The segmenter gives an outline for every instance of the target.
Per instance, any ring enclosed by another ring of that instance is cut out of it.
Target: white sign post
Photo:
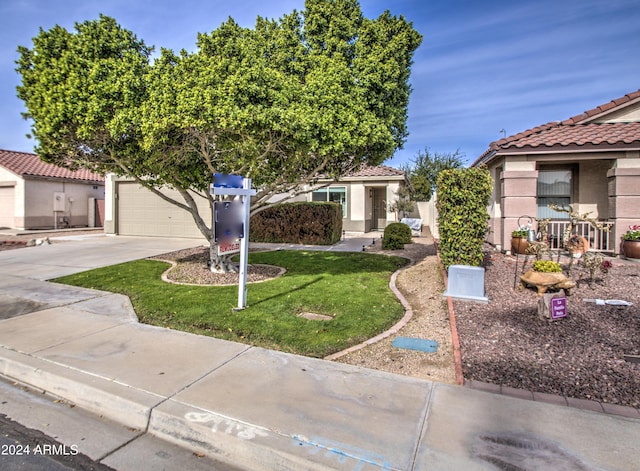
[[[250,207],[250,197],[256,195],[256,190],[251,188],[251,179],[227,175],[222,175],[216,174],[214,177],[214,182],[211,186],[210,193],[214,195],[225,196],[239,196],[242,204],[243,235],[240,239],[240,259],[239,276],[238,307],[234,311],[241,310],[246,307],[247,294],[246,283],[248,259],[249,237]],[[242,178],[242,186],[239,188],[239,178]]]

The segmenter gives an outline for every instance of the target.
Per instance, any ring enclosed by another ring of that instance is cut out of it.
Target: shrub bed
[[[277,204],[253,215],[250,222],[250,242],[289,243],[317,245],[331,245],[341,240],[342,230],[342,210],[340,204],[327,202],[297,202]]]
[[[411,228],[407,224],[401,223],[391,223],[384,229],[383,243],[382,248],[385,250],[394,250],[403,249],[405,244],[412,242]]]

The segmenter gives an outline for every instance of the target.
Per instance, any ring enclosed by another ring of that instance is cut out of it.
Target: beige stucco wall
[[[605,219],[609,218],[608,185],[607,173],[614,163],[609,160],[589,160],[580,162],[577,180],[577,195],[574,209],[580,213],[591,213],[589,217],[600,219]]]
[[[437,212],[436,207],[437,195],[434,194],[431,200],[424,202],[417,202],[416,205],[418,215],[416,216],[423,220],[423,226],[428,226],[432,236],[437,239],[439,238],[439,229],[437,219]]]
[[[0,210],[0,227],[6,227],[15,228],[19,227],[18,222],[22,223],[24,210],[23,198],[24,186],[23,180],[18,176],[2,167],[0,167],[0,184],[2,187],[2,202],[3,206]]]
[[[393,180],[362,178],[329,183],[329,187],[346,187],[346,195],[347,201],[346,216],[343,220],[343,229],[347,231],[364,232],[370,230],[373,210],[372,198],[371,193],[374,188],[384,189],[387,205],[396,199],[396,194],[404,181],[399,179]],[[127,181],[118,178],[113,175],[108,175],[105,181],[106,196],[105,201],[105,220],[104,225],[106,233],[113,234],[118,233],[117,220],[118,203],[116,199],[116,193],[120,181]],[[312,197],[310,192],[291,198],[285,194],[274,197],[274,202],[311,201]],[[396,214],[392,211],[386,211],[387,224],[396,221]]]
[[[620,252],[620,240],[622,236],[628,229],[629,225],[636,225],[640,223],[640,186],[638,183],[640,180],[640,158],[628,158],[617,160],[612,168],[607,172],[608,178],[609,214],[610,219],[615,222],[614,230],[612,236],[616,244],[616,252]]]
[[[385,199],[388,209],[392,202],[396,200],[396,194],[403,182],[396,180],[388,180],[365,179],[361,180],[349,180],[336,182],[330,185],[332,187],[346,187],[347,193],[347,205],[346,216],[343,220],[343,229],[347,231],[358,232],[368,232],[372,226],[373,210],[373,205],[372,190],[382,188],[385,192]],[[386,217],[387,225],[396,221],[396,214],[392,211],[386,211]],[[311,194],[309,193],[307,199],[311,201]]]
[[[627,122],[640,122],[640,102],[626,107],[624,109],[618,112],[609,113],[601,119],[597,119],[593,122],[602,123]]]
[[[66,218],[70,226],[88,226],[89,198],[104,199],[105,195],[104,186],[94,183],[82,183],[29,179],[24,181],[24,228],[32,228],[65,227],[62,218]],[[54,197],[56,193],[64,194],[64,211],[54,212]]]

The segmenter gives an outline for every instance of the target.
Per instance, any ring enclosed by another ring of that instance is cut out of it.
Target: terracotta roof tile
[[[381,177],[400,176],[404,176],[405,172],[401,170],[394,168],[382,165],[378,166],[363,166],[360,170],[348,174],[347,177]]]
[[[562,122],[562,124],[576,124],[607,111],[624,104],[637,99],[640,99],[640,89],[630,93],[599,106],[572,117]]]
[[[552,122],[535,127],[491,143],[488,149],[470,165],[475,166],[486,162],[491,159],[493,153],[504,149],[523,148],[528,147],[532,148],[553,147],[612,145],[640,145],[640,122],[593,123],[588,121],[592,118],[620,106],[640,99],[640,90],[636,91],[560,122]]]
[[[6,168],[12,172],[23,177],[42,177],[64,179],[100,182],[104,181],[104,177],[98,174],[85,169],[81,169],[74,171],[68,169],[44,162],[36,154],[22,152],[2,150],[0,148],[0,165]]]
[[[519,137],[515,136],[503,143],[496,142],[495,149],[522,148],[528,147],[532,148],[561,146],[562,147],[572,146],[630,144],[636,143],[640,146],[640,121],[630,123],[595,123],[568,125],[561,125],[537,130]]]

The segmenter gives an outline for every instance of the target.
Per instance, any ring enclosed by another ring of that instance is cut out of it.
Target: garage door
[[[0,227],[6,227],[13,228],[15,223],[15,200],[14,198],[15,190],[13,186],[9,187],[0,187]]]
[[[203,238],[190,213],[172,204],[165,201],[150,191],[133,182],[117,182],[117,233],[121,235],[133,235],[146,236]],[[200,207],[201,214],[205,215],[204,220],[209,222],[211,215],[207,202],[202,198],[197,198],[203,201]],[[180,201],[182,197],[175,191],[165,191],[164,193]]]

